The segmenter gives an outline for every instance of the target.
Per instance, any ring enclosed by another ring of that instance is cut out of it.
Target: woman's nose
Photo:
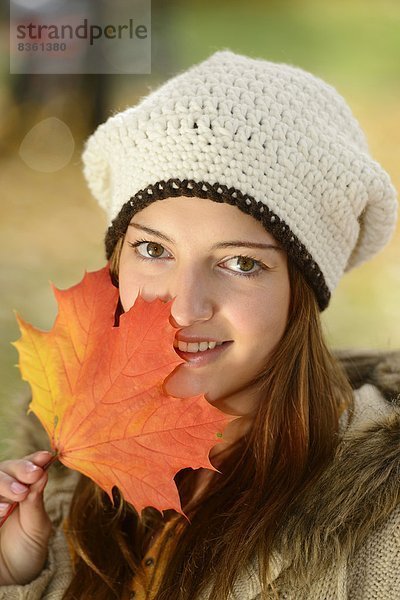
[[[171,308],[171,315],[170,322],[175,327],[187,327],[196,322],[209,320],[212,316],[214,312],[214,305],[215,299],[205,277],[197,273],[192,272],[185,275],[177,274],[170,286],[168,295],[170,299],[174,299]]]

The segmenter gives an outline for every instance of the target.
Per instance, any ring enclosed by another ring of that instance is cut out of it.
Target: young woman
[[[20,504],[0,531],[0,598],[206,600],[306,599],[395,600],[400,596],[400,412],[395,400],[400,390],[399,355],[335,358],[324,343],[319,318],[342,274],[380,250],[395,230],[396,194],[387,175],[368,153],[364,136],[343,99],[327,84],[300,69],[223,51],[172,79],[134,107],[112,117],[91,136],[84,151],[85,174],[93,194],[108,213],[111,223],[105,238],[112,282],[119,287],[120,312],[130,309],[139,291],[146,300],[175,298],[169,320],[178,330],[174,346],[184,361],[164,383],[167,393],[179,397],[204,393],[208,401],[228,414],[241,416],[226,427],[223,440],[209,454],[216,471],[185,469],[176,476],[183,509],[191,524],[171,510],[162,515],[150,506],[139,516],[115,491],[116,507],[91,480],[60,467],[51,467],[49,485],[43,468],[49,453],[33,451],[43,446],[34,423],[18,448],[21,457],[0,463],[0,492],[4,513],[11,501]]]

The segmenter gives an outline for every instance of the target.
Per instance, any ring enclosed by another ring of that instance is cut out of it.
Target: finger
[[[33,497],[34,499],[34,495],[41,494],[43,494],[43,492],[48,481],[48,479],[49,475],[47,471],[43,471],[42,477],[37,481],[35,483],[31,484],[29,492],[29,496],[31,496],[31,501]]]
[[[28,460],[41,467],[43,467],[49,462],[53,455],[51,452],[47,451],[37,451],[24,457],[27,461]]]
[[[0,503],[6,503],[8,502],[8,498],[4,497],[5,496],[0,495]]]
[[[52,528],[51,522],[46,512],[43,499],[43,491],[48,480],[48,473],[44,472],[41,479],[32,485],[28,495],[19,505],[19,516],[21,525],[24,531],[30,538],[39,540],[46,541],[50,535]]]
[[[51,452],[46,450],[40,450],[25,456],[20,459],[13,459],[5,460],[0,463],[0,468],[6,466],[19,460],[27,460],[32,462],[37,465],[42,467],[46,465],[54,455]]]
[[[22,459],[13,460],[1,462],[0,471],[1,473],[8,475],[24,484],[28,485],[38,480],[43,475],[43,468],[30,460],[24,458]],[[0,489],[0,493],[3,493],[1,487]]]
[[[9,508],[11,505],[10,503],[3,501],[1,501],[0,504],[0,518],[4,516],[7,512]]]
[[[5,473],[0,471],[0,493],[2,497],[8,501],[13,502],[15,501],[18,502],[25,498],[28,493],[29,489],[28,485],[26,485]]]

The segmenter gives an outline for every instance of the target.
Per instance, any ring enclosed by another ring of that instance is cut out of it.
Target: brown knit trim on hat
[[[218,202],[224,202],[236,206],[243,212],[260,221],[266,230],[273,235],[286,251],[288,255],[303,274],[306,280],[315,292],[321,312],[328,306],[331,294],[327,286],[323,275],[318,265],[305,247],[290,229],[286,223],[262,203],[234,188],[217,183],[197,182],[190,180],[169,179],[168,181],[160,181],[139,191],[127,201],[109,227],[105,237],[106,257],[110,258],[116,243],[119,238],[124,235],[133,215],[143,209],[154,201],[179,196],[198,197]]]

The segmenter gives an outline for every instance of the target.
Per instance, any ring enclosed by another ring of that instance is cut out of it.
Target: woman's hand
[[[8,460],[0,463],[0,519],[6,514],[11,504],[18,501],[18,506],[0,529],[0,585],[25,584],[36,578],[44,567],[47,556],[49,538],[52,530],[52,524],[45,510],[43,500],[43,492],[48,479],[48,473],[42,468],[51,458],[51,453],[46,451],[39,451],[18,460]]]

